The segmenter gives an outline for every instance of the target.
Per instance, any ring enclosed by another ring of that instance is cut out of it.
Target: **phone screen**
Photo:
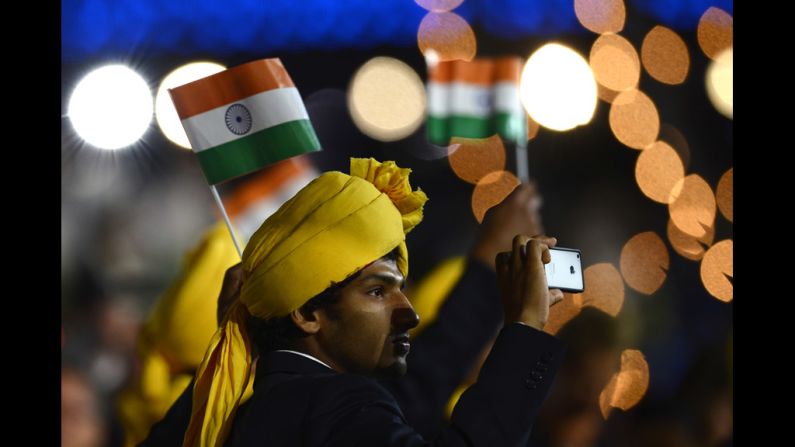
[[[545,265],[548,288],[557,288],[567,292],[582,292],[584,289],[584,280],[583,276],[580,250],[576,249],[560,248],[550,248],[551,262]]]

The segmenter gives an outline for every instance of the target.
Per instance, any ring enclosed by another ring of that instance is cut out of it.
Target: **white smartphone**
[[[565,292],[578,293],[584,291],[584,279],[582,269],[581,255],[580,250],[575,249],[555,247],[549,249],[551,257],[551,262],[545,265],[547,283],[549,289],[558,288]]]

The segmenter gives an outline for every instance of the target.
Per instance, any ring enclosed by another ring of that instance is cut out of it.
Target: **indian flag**
[[[526,122],[525,112],[521,103],[519,92],[519,85],[522,66],[521,57],[501,57],[494,60],[494,94],[493,101],[494,113],[493,118],[494,130],[507,140],[517,141],[521,138],[526,138],[526,132],[525,128]]]
[[[209,183],[214,184],[254,171],[268,164],[301,154],[320,150],[320,145],[298,92],[278,57],[250,62],[170,90],[170,94],[192,147],[198,158],[203,171]]]
[[[450,82],[452,78],[452,62],[443,61],[430,68],[427,86],[426,85],[428,114],[427,131],[428,138],[433,144],[446,145],[450,137],[447,121],[450,114],[449,108]]]
[[[435,144],[446,145],[451,137],[482,138],[498,133],[505,138],[516,142],[521,134],[524,114],[518,94],[519,75],[521,71],[521,59],[517,57],[502,57],[498,58],[479,58],[469,62],[463,61],[443,61],[430,68],[427,88],[428,108],[427,134],[430,141]]]

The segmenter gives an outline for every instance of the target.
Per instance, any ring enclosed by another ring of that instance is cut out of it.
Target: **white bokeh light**
[[[706,79],[706,88],[709,99],[717,110],[726,117],[733,119],[733,48],[731,47],[718,54],[707,70]]]
[[[69,100],[67,114],[77,134],[88,143],[102,149],[114,150],[128,146],[139,140],[151,122],[153,110],[153,101],[150,89],[145,80],[131,69],[123,65],[108,65],[92,71],[77,84]]]
[[[168,90],[217,73],[227,69],[222,65],[211,62],[194,62],[182,66],[172,71],[164,78],[159,87],[155,99],[155,116],[160,129],[167,138],[176,144],[189,150],[191,146],[170,96]]]
[[[569,48],[557,43],[550,43],[537,50],[528,60],[523,70],[520,85],[520,98],[529,115],[542,126],[559,131],[569,130],[579,125],[587,124],[593,116],[597,101],[597,85],[592,71],[588,63],[580,54]]]
[[[395,141],[406,137],[413,133],[424,121],[426,106],[426,95],[424,83],[412,68],[400,60],[389,57],[374,57],[359,68],[354,75],[348,90],[348,107],[354,123],[363,133],[374,139],[381,141]]]

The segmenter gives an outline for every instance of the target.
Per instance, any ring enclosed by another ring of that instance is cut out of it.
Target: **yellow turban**
[[[166,292],[147,319],[138,342],[138,353],[141,360],[141,372],[121,394],[118,403],[119,416],[125,431],[124,445],[131,446],[143,441],[152,425],[161,419],[190,382],[195,369],[202,359],[208,344],[218,327],[216,314],[217,300],[225,271],[240,260],[224,223],[219,223],[209,230],[197,247],[186,256],[181,276]]]
[[[243,254],[243,282],[239,298],[230,308],[223,323],[213,337],[197,374],[194,388],[192,417],[182,445],[209,447],[223,444],[228,435],[244,390],[251,384],[251,345],[247,330],[247,322],[250,315],[263,319],[285,316],[333,284],[340,282],[397,247],[399,251],[397,266],[404,275],[408,275],[408,256],[404,236],[422,220],[422,210],[427,197],[421,190],[412,191],[408,181],[409,169],[401,169],[392,161],[382,163],[372,159],[351,159],[351,175],[335,172],[324,173],[305,187],[262,224],[249,241]]]

